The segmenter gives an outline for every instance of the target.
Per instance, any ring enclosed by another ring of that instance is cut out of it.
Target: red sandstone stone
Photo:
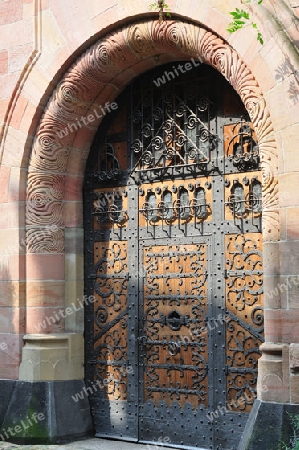
[[[0,52],[0,75],[6,74],[8,70],[8,54],[7,50],[5,50]]]
[[[299,241],[289,241],[285,242],[280,242],[280,273],[283,275],[298,275],[299,259]]]
[[[33,50],[33,46],[32,42],[22,45],[24,43],[20,42],[19,42],[18,46],[12,48],[9,53],[9,66],[8,68],[10,73],[18,71],[22,71],[24,67],[28,61],[28,59]]]
[[[26,108],[25,112],[21,120],[20,126],[20,130],[25,133],[32,136],[36,133],[38,127],[39,119],[40,121],[40,116],[38,108],[30,102],[28,102]]]
[[[1,357],[0,360],[0,378],[3,379],[8,379],[17,380],[19,377],[19,363],[13,364],[6,364],[6,362],[5,361],[1,362]]]
[[[78,176],[77,177],[73,176],[67,176],[65,180],[65,200],[81,200],[82,198],[82,190],[83,178]]]
[[[41,11],[45,10],[49,8],[49,0],[41,0],[40,5],[40,9]]]
[[[25,282],[13,281],[0,281],[0,293],[1,291],[0,300],[0,306],[25,306]]]
[[[11,308],[9,307],[0,307],[0,328],[1,332],[6,333],[12,332],[11,331]]]
[[[64,280],[64,254],[28,254],[26,258],[27,279],[29,280]]]
[[[89,14],[85,3],[81,2],[71,2],[67,8],[65,4],[59,0],[51,0],[51,12],[54,16],[58,27],[62,30],[62,34],[67,37],[67,39],[73,47],[77,47],[80,45],[87,39],[94,34],[89,18]],[[74,23],[80,23],[80,27],[74,27]]]
[[[4,2],[0,2],[0,25],[11,23],[22,20],[22,12],[23,0],[7,0]]]
[[[27,186],[27,174],[26,170],[17,168],[12,168],[11,170],[9,184],[9,201],[14,202],[18,201],[23,202],[26,200]]]
[[[299,403],[299,374],[292,374],[290,380],[291,399],[292,404],[293,403]]]
[[[264,309],[274,309],[287,308],[287,302],[288,286],[286,277],[283,277],[279,275],[270,276],[264,275]]]
[[[36,306],[51,307],[63,304],[64,300],[65,292],[64,285],[64,281],[28,281],[26,285],[27,287],[27,306],[30,307]]]
[[[289,288],[288,297],[289,307],[291,310],[295,309],[299,309],[299,277],[298,275],[296,276],[289,276],[288,279]]]
[[[22,119],[28,103],[28,99],[24,98],[25,97],[20,96],[16,105],[15,109],[14,109],[12,118],[10,122],[10,125],[16,129],[19,129],[20,125]]]
[[[299,329],[298,325],[299,321],[299,311],[297,308],[296,310],[282,311],[281,316],[282,341],[282,342],[289,343],[299,343]]]
[[[9,275],[11,280],[24,280],[26,275],[25,260],[25,256],[23,255],[16,254],[14,255],[10,255],[8,259],[9,263]],[[21,247],[21,250],[24,254],[24,247],[25,246]],[[17,244],[19,247],[23,243],[19,242]]]
[[[6,345],[0,349],[0,377],[4,379],[14,379],[18,378],[18,371],[20,360],[22,346],[23,344],[22,335],[16,334],[10,334],[0,333],[0,342]]]
[[[279,242],[266,242],[268,243],[264,243],[263,250],[263,264],[264,274],[267,275],[271,276],[275,276],[279,273],[280,269],[279,263],[280,264],[279,256],[280,246]]]
[[[282,337],[282,311],[280,310],[265,310],[264,314],[265,318],[265,340],[269,342],[278,343],[283,342]]]
[[[299,229],[298,225],[299,217],[299,207],[295,207],[297,208],[287,208],[286,211],[286,219],[287,225],[286,223],[287,229],[287,239],[290,240],[299,240]]]
[[[7,167],[3,165],[0,168],[0,201],[2,202],[6,202],[8,199],[8,187],[10,175],[10,171],[11,171],[10,167]]]
[[[112,24],[118,21],[119,20],[118,9],[116,5],[114,7],[106,9],[106,11],[100,12],[92,21],[92,27],[95,33],[99,30],[103,30],[102,29],[107,27],[107,24]],[[97,15],[97,12],[93,13]]]
[[[9,103],[9,99],[5,98],[7,99],[0,99],[0,121],[3,123],[5,120],[7,110]]]
[[[18,213],[18,209],[19,211],[21,205],[17,203],[0,203],[0,229],[13,228],[18,228],[19,224],[19,220],[20,218]],[[23,226],[24,224],[24,209],[23,212],[22,216]]]
[[[64,325],[65,321],[60,312],[60,310],[64,310],[64,306],[58,306],[53,308],[47,307],[29,307],[27,310],[27,328],[26,332],[35,334],[42,333],[59,333],[64,332]]]
[[[73,254],[83,255],[83,229],[73,228],[66,228],[65,231],[65,253],[68,254],[70,253]]]
[[[25,333],[26,329],[25,330],[26,320],[26,308],[12,308],[11,315],[11,332],[14,333],[21,333],[19,334]]]
[[[64,203],[63,217],[64,215],[64,225],[67,227],[78,227],[83,225],[83,205],[82,201],[80,202],[69,202],[71,201]]]

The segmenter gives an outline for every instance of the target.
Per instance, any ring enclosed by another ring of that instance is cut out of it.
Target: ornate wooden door
[[[95,139],[87,167],[85,186],[85,293],[90,300],[86,309],[86,378],[97,435],[144,442],[162,442],[166,445],[212,449],[236,449],[256,394],[257,366],[260,345],[263,339],[261,205],[261,179],[257,139],[243,106],[231,87],[212,68],[202,65],[182,75],[170,77],[174,65],[155,70],[135,80],[119,98],[117,111],[104,122]],[[166,75],[164,69],[172,80],[158,87],[154,81]]]

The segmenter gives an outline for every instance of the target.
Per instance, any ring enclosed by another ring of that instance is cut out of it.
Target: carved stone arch
[[[95,119],[92,124],[83,125],[81,118],[86,118],[107,101],[112,102],[133,78],[156,65],[171,61],[199,58],[219,71],[236,90],[244,104],[252,120],[258,139],[262,164],[263,188],[263,241],[277,241],[279,237],[278,189],[277,182],[278,158],[273,128],[267,106],[257,82],[249,69],[234,49],[220,37],[207,30],[203,26],[178,19],[174,21],[142,21],[124,26],[112,32],[91,46],[69,69],[53,93],[49,101],[39,125],[33,146],[29,167],[26,217],[28,253],[63,253],[64,232],[63,206],[65,199],[68,164],[74,154],[81,150],[83,141],[91,141],[102,119],[94,115]],[[82,164],[77,164],[77,175],[81,183],[83,179]]]

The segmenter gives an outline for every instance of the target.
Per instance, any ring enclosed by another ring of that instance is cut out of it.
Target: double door
[[[225,449],[236,448],[256,395],[257,367],[259,347],[263,340],[261,206],[261,182],[256,138],[250,122],[241,117],[238,104],[228,86],[222,83],[211,68],[199,68],[182,80],[176,81],[159,93],[150,81],[156,77],[156,73],[134,83],[119,100],[119,109],[96,139],[87,170],[85,189],[85,293],[93,299],[86,308],[85,330],[86,348],[86,377],[97,436],[144,442],[158,442],[173,446]],[[220,98],[231,98],[229,110],[214,106]]]

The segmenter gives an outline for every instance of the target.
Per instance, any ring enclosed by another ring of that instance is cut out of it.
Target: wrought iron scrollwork
[[[226,204],[232,213],[234,218],[243,218],[249,216],[260,216],[262,212],[262,191],[261,182],[254,177],[250,183],[246,177],[243,181],[243,183],[239,182],[239,180],[234,180],[233,185],[231,189],[231,194],[228,198]],[[246,189],[246,185],[250,186]]]
[[[263,278],[262,255],[260,248],[260,238],[253,234],[249,235],[232,235],[227,237],[226,253],[227,257],[226,284],[226,296],[227,314],[229,318],[227,325],[227,345],[226,349],[227,359],[227,390],[229,399],[240,399],[232,409],[249,411],[256,395],[256,389],[258,362],[261,353],[259,348],[263,340],[263,334],[264,318],[261,300],[263,289]]]
[[[95,302],[94,323],[94,334],[95,380],[101,383],[107,398],[117,400],[122,400],[126,399],[127,391],[127,378],[126,367],[128,356],[128,328],[128,308],[127,304],[128,288],[127,246],[125,242],[111,242],[103,244],[99,243],[95,247],[97,258],[94,268],[94,274],[89,277],[94,280],[94,290],[96,298],[100,300]]]
[[[173,198],[172,200],[173,195],[170,191],[166,189],[163,193],[162,198],[162,202],[159,203],[158,211],[159,210],[160,211],[162,219],[169,223],[170,222],[176,217],[176,213],[173,207]]]
[[[89,306],[86,319],[88,347],[93,359],[88,361],[89,379],[103,383],[104,388],[92,396],[98,432],[149,441],[169,432],[173,445],[206,447],[211,446],[234,448],[247,414],[236,414],[228,412],[208,426],[207,408],[220,404],[239,412],[249,412],[255,397],[259,351],[263,336],[261,237],[258,232],[261,228],[262,199],[260,165],[256,136],[250,123],[239,118],[247,113],[225,81],[212,75],[213,69],[203,64],[190,78],[178,77],[159,88],[153,81],[154,76],[163,77],[163,71],[145,74],[121,95],[116,119],[109,115],[100,130],[94,145],[97,151],[90,159],[88,180],[85,189],[89,219],[86,226],[86,290],[94,295],[95,302]],[[229,422],[232,426],[233,433],[222,432]],[[130,374],[125,372],[130,362],[134,371]],[[222,317],[219,325],[214,317],[216,312]],[[202,440],[197,440],[202,427],[205,433]],[[87,192],[94,192],[93,203]],[[218,101],[226,98],[225,105]],[[181,427],[177,434],[176,423]],[[237,229],[244,235],[236,235]]]
[[[249,209],[254,213],[262,214],[262,186],[260,181],[259,181],[255,178],[253,178],[250,185],[250,191],[248,195],[247,196],[247,204],[249,205],[248,209]]]
[[[256,397],[256,388],[258,368],[258,360],[261,355],[259,347],[263,341],[253,333],[249,332],[232,319],[228,324],[228,333],[230,337],[227,342],[227,386],[228,404],[233,398],[232,409],[244,411],[245,410],[249,411]]]
[[[258,170],[260,162],[259,150],[253,130],[251,124],[245,121],[241,121],[234,126],[233,131],[233,136],[230,140],[228,145],[227,154],[227,158],[239,171]]]
[[[140,105],[139,101],[134,104],[131,115],[133,124],[132,131],[132,141],[130,147],[133,155],[132,176],[139,177],[143,182],[166,178],[170,176],[187,173],[201,173],[205,174],[214,169],[214,164],[211,157],[211,152],[218,147],[219,137],[211,132],[209,111],[212,103],[206,98],[199,94],[197,86],[194,86],[193,101],[189,102],[177,93],[168,91],[162,96],[151,98],[148,105]],[[142,89],[136,99],[145,98]]]
[[[247,209],[245,204],[246,200],[245,199],[244,188],[241,183],[237,182],[235,182],[233,187],[231,196],[229,198],[227,203],[229,207],[232,212],[234,217],[243,217]]]
[[[120,190],[116,190],[112,191],[106,191],[94,192],[94,210],[92,214],[97,217],[98,223],[112,223],[120,225],[123,225],[126,221],[128,217],[127,215],[127,211],[123,209],[123,200],[127,195],[125,191],[121,192]]]
[[[161,194],[161,189],[157,188],[155,193],[152,189],[148,189],[146,200],[143,204],[140,212],[149,224],[155,224],[162,220],[163,221],[170,224],[177,220],[187,222],[193,219],[201,221],[207,218],[210,210],[210,205],[206,200],[206,192],[204,188],[195,186],[189,182],[188,189],[181,185],[178,190],[174,185],[172,188],[172,192],[166,188]]]
[[[198,189],[197,187],[195,194],[195,198],[191,200],[191,208],[193,212],[194,215],[199,219],[204,219],[206,218],[208,214],[208,210],[209,206],[206,202],[206,194],[204,189],[200,187]]]
[[[115,153],[114,146],[110,143],[102,143],[99,150],[98,163],[98,170],[94,173],[94,177],[100,181],[117,180],[121,173],[120,165]]]
[[[192,216],[190,205],[189,193],[186,188],[182,187],[179,190],[179,192],[178,199],[176,203],[176,208],[178,213],[178,217],[182,220],[189,220]]]
[[[183,404],[186,400],[197,407],[201,403],[207,404],[207,346],[206,337],[197,336],[187,341],[181,339],[180,334],[185,327],[191,331],[201,329],[206,317],[207,276],[205,246],[192,244],[187,246],[157,246],[145,248],[144,321],[142,344],[144,349],[145,381],[145,392],[146,398],[154,400],[156,399],[175,400]],[[176,381],[179,375],[181,382]],[[185,314],[187,308],[189,313]]]
[[[233,235],[228,238],[227,249],[227,267],[226,271],[227,289],[227,299],[230,304],[234,305],[234,308],[239,311],[244,310],[246,305],[251,306],[255,304],[259,299],[263,291],[263,276],[262,253],[259,249],[256,241],[251,237],[244,235]]]

